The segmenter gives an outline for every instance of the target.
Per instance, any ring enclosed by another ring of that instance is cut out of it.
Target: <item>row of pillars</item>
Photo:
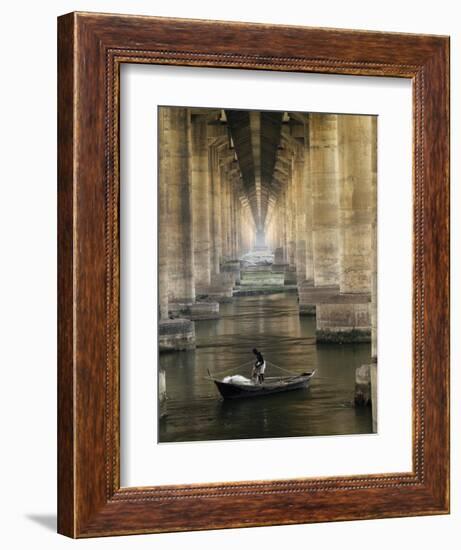
[[[299,123],[291,130],[283,130],[282,147],[277,160],[274,177],[280,183],[278,197],[270,204],[266,233],[269,246],[275,250],[275,263],[282,263],[295,272],[299,296],[300,313],[316,315],[317,339],[321,341],[343,342],[372,341],[372,355],[376,358],[376,270],[377,266],[376,197],[377,162],[376,153],[376,116],[308,114],[303,116],[301,127]]]
[[[194,346],[193,323],[184,319],[178,320],[178,312],[188,312],[191,319],[196,314],[201,318],[213,318],[219,309],[218,303],[232,296],[235,279],[229,266],[253,247],[255,230],[248,202],[243,191],[240,173],[225,125],[215,115],[211,120],[209,114],[195,114],[192,109],[175,107],[160,107],[159,112],[159,209],[159,306],[161,350],[163,334],[163,349],[186,349]]]

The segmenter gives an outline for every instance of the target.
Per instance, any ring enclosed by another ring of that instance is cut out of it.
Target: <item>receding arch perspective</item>
[[[246,110],[160,106],[158,112],[158,317],[160,442],[321,435],[376,432],[377,312],[377,119],[375,115]],[[259,368],[253,349],[262,354],[265,373],[255,373]],[[296,377],[309,374],[309,381],[296,387]]]

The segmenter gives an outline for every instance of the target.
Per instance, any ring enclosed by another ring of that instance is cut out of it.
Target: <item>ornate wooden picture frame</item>
[[[59,17],[58,164],[58,263],[59,267],[58,390],[58,532],[71,537],[82,537],[255,526],[449,513],[449,41],[448,37],[114,15],[73,13]],[[413,332],[413,471],[375,475],[172,486],[120,487],[119,355],[119,85],[121,63],[135,63],[355,75],[404,77],[412,80],[414,121],[413,168],[414,187]]]

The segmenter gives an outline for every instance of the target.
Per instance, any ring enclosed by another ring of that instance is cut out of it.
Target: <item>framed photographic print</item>
[[[58,532],[78,537],[314,522],[449,513],[449,41],[447,37],[84,13],[74,13],[59,17],[58,194],[59,243],[58,486]]]

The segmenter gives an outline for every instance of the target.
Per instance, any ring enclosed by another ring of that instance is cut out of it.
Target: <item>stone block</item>
[[[279,247],[275,249],[274,254],[274,264],[284,264],[284,259],[283,248],[281,247]]]
[[[318,342],[335,343],[348,343],[371,342],[371,326],[370,303],[341,303],[331,304],[317,303],[316,308],[316,336]]]
[[[284,273],[273,273],[270,269],[268,270],[248,271],[246,270],[242,272],[241,277],[241,287],[265,287],[269,286],[274,287],[284,287]]]
[[[235,286],[236,280],[236,273],[232,271],[227,271],[219,273],[212,278],[212,285],[216,285],[225,286],[232,288]]]
[[[246,266],[242,271],[246,273],[272,272],[272,266],[268,264],[263,265]]]
[[[230,302],[232,299],[235,280],[235,274],[230,272],[224,273],[214,274],[211,279],[211,284],[206,286],[196,286],[196,296],[198,301],[203,302],[214,302],[221,303]]]
[[[302,304],[300,300],[299,305],[299,314],[303,316],[315,316],[316,314],[316,305],[314,304]]]
[[[189,319],[193,321],[198,320],[215,319],[219,319],[219,303],[209,298],[208,294],[198,301],[193,303],[169,303],[169,310],[170,318],[175,319],[182,318]]]
[[[272,271],[275,273],[285,273],[288,267],[288,264],[284,263],[274,263],[271,267]]]
[[[315,316],[316,312],[315,299],[312,294],[312,292],[314,287],[312,282],[308,281],[303,281],[297,285],[298,294],[299,312],[300,315]]]
[[[188,319],[180,318],[160,321],[158,327],[158,336],[159,352],[189,350],[195,348],[195,329],[194,322]]]
[[[219,319],[219,303],[211,301],[202,301],[194,303],[190,307],[190,312],[188,317],[194,321],[200,320],[204,320]]]
[[[287,285],[296,285],[297,283],[297,279],[296,268],[294,267],[290,267],[290,266],[285,270],[284,277],[284,284]]]
[[[235,284],[237,285],[240,284],[240,271],[241,267],[240,265],[240,261],[236,260],[234,261],[229,261],[221,265],[221,272],[224,273],[231,273],[233,276],[232,280],[234,285]]]
[[[189,317],[191,302],[174,302],[170,301],[168,304],[168,311],[170,318],[175,318]]]

